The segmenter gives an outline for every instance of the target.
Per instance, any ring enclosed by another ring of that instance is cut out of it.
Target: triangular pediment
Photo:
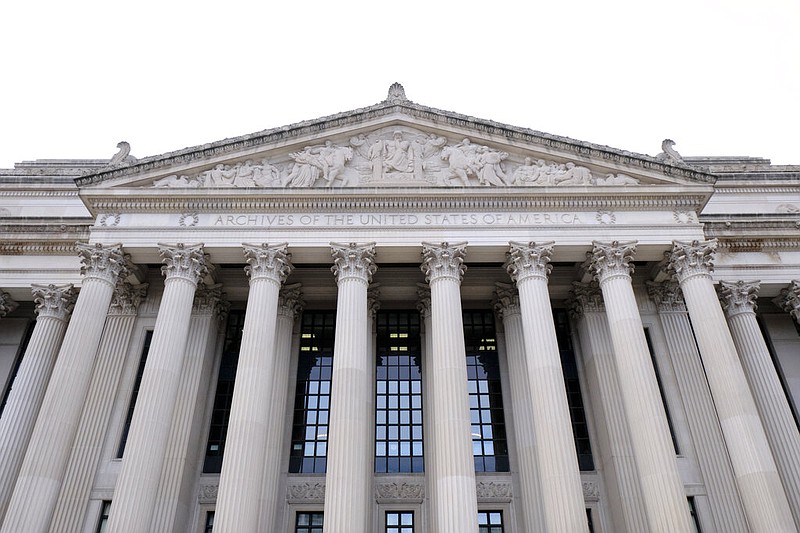
[[[594,187],[654,185],[707,185],[714,182],[713,176],[674,160],[665,160],[424,107],[409,101],[393,87],[386,101],[367,108],[152,157],[102,170],[78,179],[81,188],[242,189],[413,188],[427,187]]]

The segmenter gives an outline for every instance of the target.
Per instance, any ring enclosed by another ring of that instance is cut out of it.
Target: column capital
[[[682,292],[678,283],[670,280],[670,281],[659,282],[647,281],[646,283],[649,297],[656,305],[659,312],[685,312],[687,311]]]
[[[380,298],[380,284],[373,283],[369,285],[367,293],[367,309],[369,318],[374,320],[379,309],[381,305]]]
[[[466,242],[454,243],[443,242],[440,244],[435,244],[423,242],[422,244],[423,248],[422,252],[423,260],[420,268],[424,272],[427,283],[441,279],[450,278],[460,283],[467,268],[463,263],[466,253]]]
[[[18,306],[18,304],[7,292],[0,290],[0,318],[5,317],[9,313],[14,311]]]
[[[266,243],[259,245],[245,244],[244,242],[243,247],[247,265],[245,271],[249,278],[251,283],[256,280],[265,279],[280,284],[284,282],[293,269],[291,262],[291,254],[288,252],[287,243],[282,243],[274,245],[270,245]]]
[[[225,295],[222,289],[222,284],[207,285],[200,282],[195,293],[193,301],[192,310],[192,315],[211,316],[216,316],[220,321],[225,318],[230,307],[230,303],[224,299]]]
[[[511,284],[506,283],[496,282],[494,294],[493,305],[495,312],[500,320],[508,316],[512,316],[521,315],[521,308],[518,290]]]
[[[772,300],[775,305],[787,312],[800,324],[800,280],[792,280],[788,287],[781,289],[779,296]]]
[[[81,262],[81,273],[87,280],[94,279],[108,283],[114,287],[119,277],[127,277],[129,256],[123,253],[121,244],[104,245],[100,243],[88,244],[78,242],[76,245]]]
[[[529,279],[541,279],[546,282],[552,268],[550,264],[554,242],[537,243],[533,242],[523,243],[513,241],[509,243],[510,247],[507,253],[507,259],[505,265],[507,271],[514,282],[518,284]]]
[[[330,242],[332,256],[334,259],[334,264],[331,269],[335,276],[337,283],[350,279],[358,280],[368,284],[371,280],[373,275],[377,269],[374,261],[375,255],[375,243],[358,244],[356,243],[342,244]]]
[[[673,246],[672,251],[669,255],[668,271],[673,273],[678,282],[682,283],[689,278],[700,275],[709,277],[713,269],[713,265],[717,243],[716,239],[705,241],[694,240],[690,242],[684,241],[673,241]]]
[[[302,283],[294,283],[294,284],[283,286],[279,292],[278,303],[278,315],[285,316],[294,319],[301,314],[306,302],[303,300]]]
[[[727,317],[731,317],[741,313],[750,313],[754,314],[757,307],[756,302],[760,285],[760,281],[754,281],[746,282],[741,280],[736,282],[720,282],[718,289],[719,297]]]
[[[590,268],[596,273],[598,281],[601,284],[610,279],[621,277],[630,278],[635,266],[631,265],[637,242],[635,241],[627,241],[621,242],[616,240],[608,243],[605,242],[593,241],[593,247],[589,263]]]
[[[141,284],[135,285],[125,281],[118,281],[115,287],[108,313],[110,315],[120,316],[121,315],[136,315],[141,301],[145,298],[149,284]]]
[[[181,279],[187,281],[196,286],[201,279],[208,273],[207,256],[204,252],[204,244],[186,245],[183,243],[178,243],[174,245],[163,244],[159,243],[159,252],[162,258],[164,264],[161,268],[162,273],[167,280],[174,279]]]
[[[32,287],[32,292],[36,306],[36,312],[39,317],[48,317],[63,321],[67,321],[74,307],[77,295],[72,284],[60,285],[48,284],[50,285],[38,285],[34,284]]]
[[[570,306],[570,313],[575,318],[581,318],[588,312],[599,313],[605,312],[605,306],[599,284],[596,280],[589,283],[573,282],[569,300]]]
[[[417,288],[416,292],[418,298],[416,307],[424,319],[430,316],[431,310],[431,293],[429,285],[421,283],[417,283]]]

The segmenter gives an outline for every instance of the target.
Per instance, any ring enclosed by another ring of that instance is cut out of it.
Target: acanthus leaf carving
[[[742,313],[755,313],[757,306],[756,302],[760,285],[760,281],[755,281],[747,282],[740,280],[735,282],[731,282],[721,281],[718,288],[719,297],[726,315],[729,317]]]
[[[324,501],[325,497],[325,482],[301,482],[299,483],[290,483],[287,487],[287,500],[291,503],[301,502],[302,503],[320,503]]]
[[[491,501],[511,501],[513,496],[513,492],[511,483],[494,481],[479,481],[476,485],[476,489],[478,500]]]
[[[378,483],[376,486],[376,499],[380,502],[421,502],[425,496],[424,485],[420,483],[394,482]]]
[[[72,284],[58,285],[53,284],[45,285],[32,284],[32,293],[36,307],[36,312],[39,317],[48,317],[63,321],[67,321],[76,303],[77,294]]]
[[[9,313],[13,312],[18,306],[18,304],[7,292],[0,290],[0,318],[5,317]]]

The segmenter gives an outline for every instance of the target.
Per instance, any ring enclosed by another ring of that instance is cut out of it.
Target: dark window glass
[[[694,497],[688,497],[688,503],[693,525],[696,533],[702,533],[698,516],[696,508],[695,503]]]
[[[2,403],[0,403],[0,415],[1,417],[6,404],[6,403],[23,358],[36,323],[35,321],[30,321],[23,336],[22,340],[18,349],[16,357],[7,380],[7,386],[2,398]]]
[[[420,337],[419,314],[415,312],[381,312],[377,316],[376,408],[375,445],[375,471],[383,473],[390,472],[423,472],[422,386],[420,364]]]
[[[116,458],[122,458],[125,448],[139,391],[153,334],[153,331],[147,331],[146,333],[139,365],[133,386],[132,392],[119,446],[117,452]]]
[[[644,328],[644,332],[649,352],[650,352],[651,360],[658,386],[660,395],[665,412],[672,441],[675,453],[680,454],[679,449],[674,428],[671,414],[666,399],[658,365],[657,364],[651,338],[650,333],[648,328]]]
[[[587,508],[586,511],[587,520],[588,528],[589,533],[594,533],[595,529],[594,530],[592,511],[590,508]]]
[[[102,501],[101,513],[98,522],[97,533],[105,533],[107,526],[110,511],[111,503],[110,501]]]
[[[385,517],[385,533],[414,533],[414,513],[410,511],[387,511]]]
[[[323,533],[323,512],[298,512],[296,518],[295,533]]]
[[[206,515],[206,521],[204,533],[212,533],[214,524],[215,512],[213,511],[208,511]]]
[[[465,311],[463,314],[471,424],[475,470],[479,472],[509,472],[508,449],[506,435],[499,365],[496,345],[494,315],[489,311]]]
[[[502,511],[478,511],[478,517],[479,533],[504,533],[505,531],[503,521]]]
[[[335,327],[335,312],[305,312],[302,317],[301,336],[291,444],[289,471],[293,473],[325,473],[326,467],[328,424]]]
[[[580,471],[594,471],[594,466],[591,445],[575,356],[571,338],[567,311],[558,309],[554,311],[554,317],[563,373],[576,449]]]
[[[203,471],[207,473],[220,473],[222,462],[231,406],[245,315],[244,310],[232,310],[229,314],[226,327],[224,348],[222,353],[213,408],[212,412]]]

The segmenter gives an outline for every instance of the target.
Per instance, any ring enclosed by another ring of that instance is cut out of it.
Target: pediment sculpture
[[[194,175],[172,175],[153,181],[153,187],[186,188],[291,188],[381,186],[473,186],[504,187],[512,186],[637,185],[639,180],[623,174],[594,175],[590,169],[571,162],[561,163],[528,157],[518,163],[506,152],[472,142],[468,137],[454,143],[436,134],[397,128],[387,128],[367,135],[363,134],[350,138],[346,146],[328,140],[323,144],[308,146],[287,156],[245,161],[230,165],[222,164]]]

